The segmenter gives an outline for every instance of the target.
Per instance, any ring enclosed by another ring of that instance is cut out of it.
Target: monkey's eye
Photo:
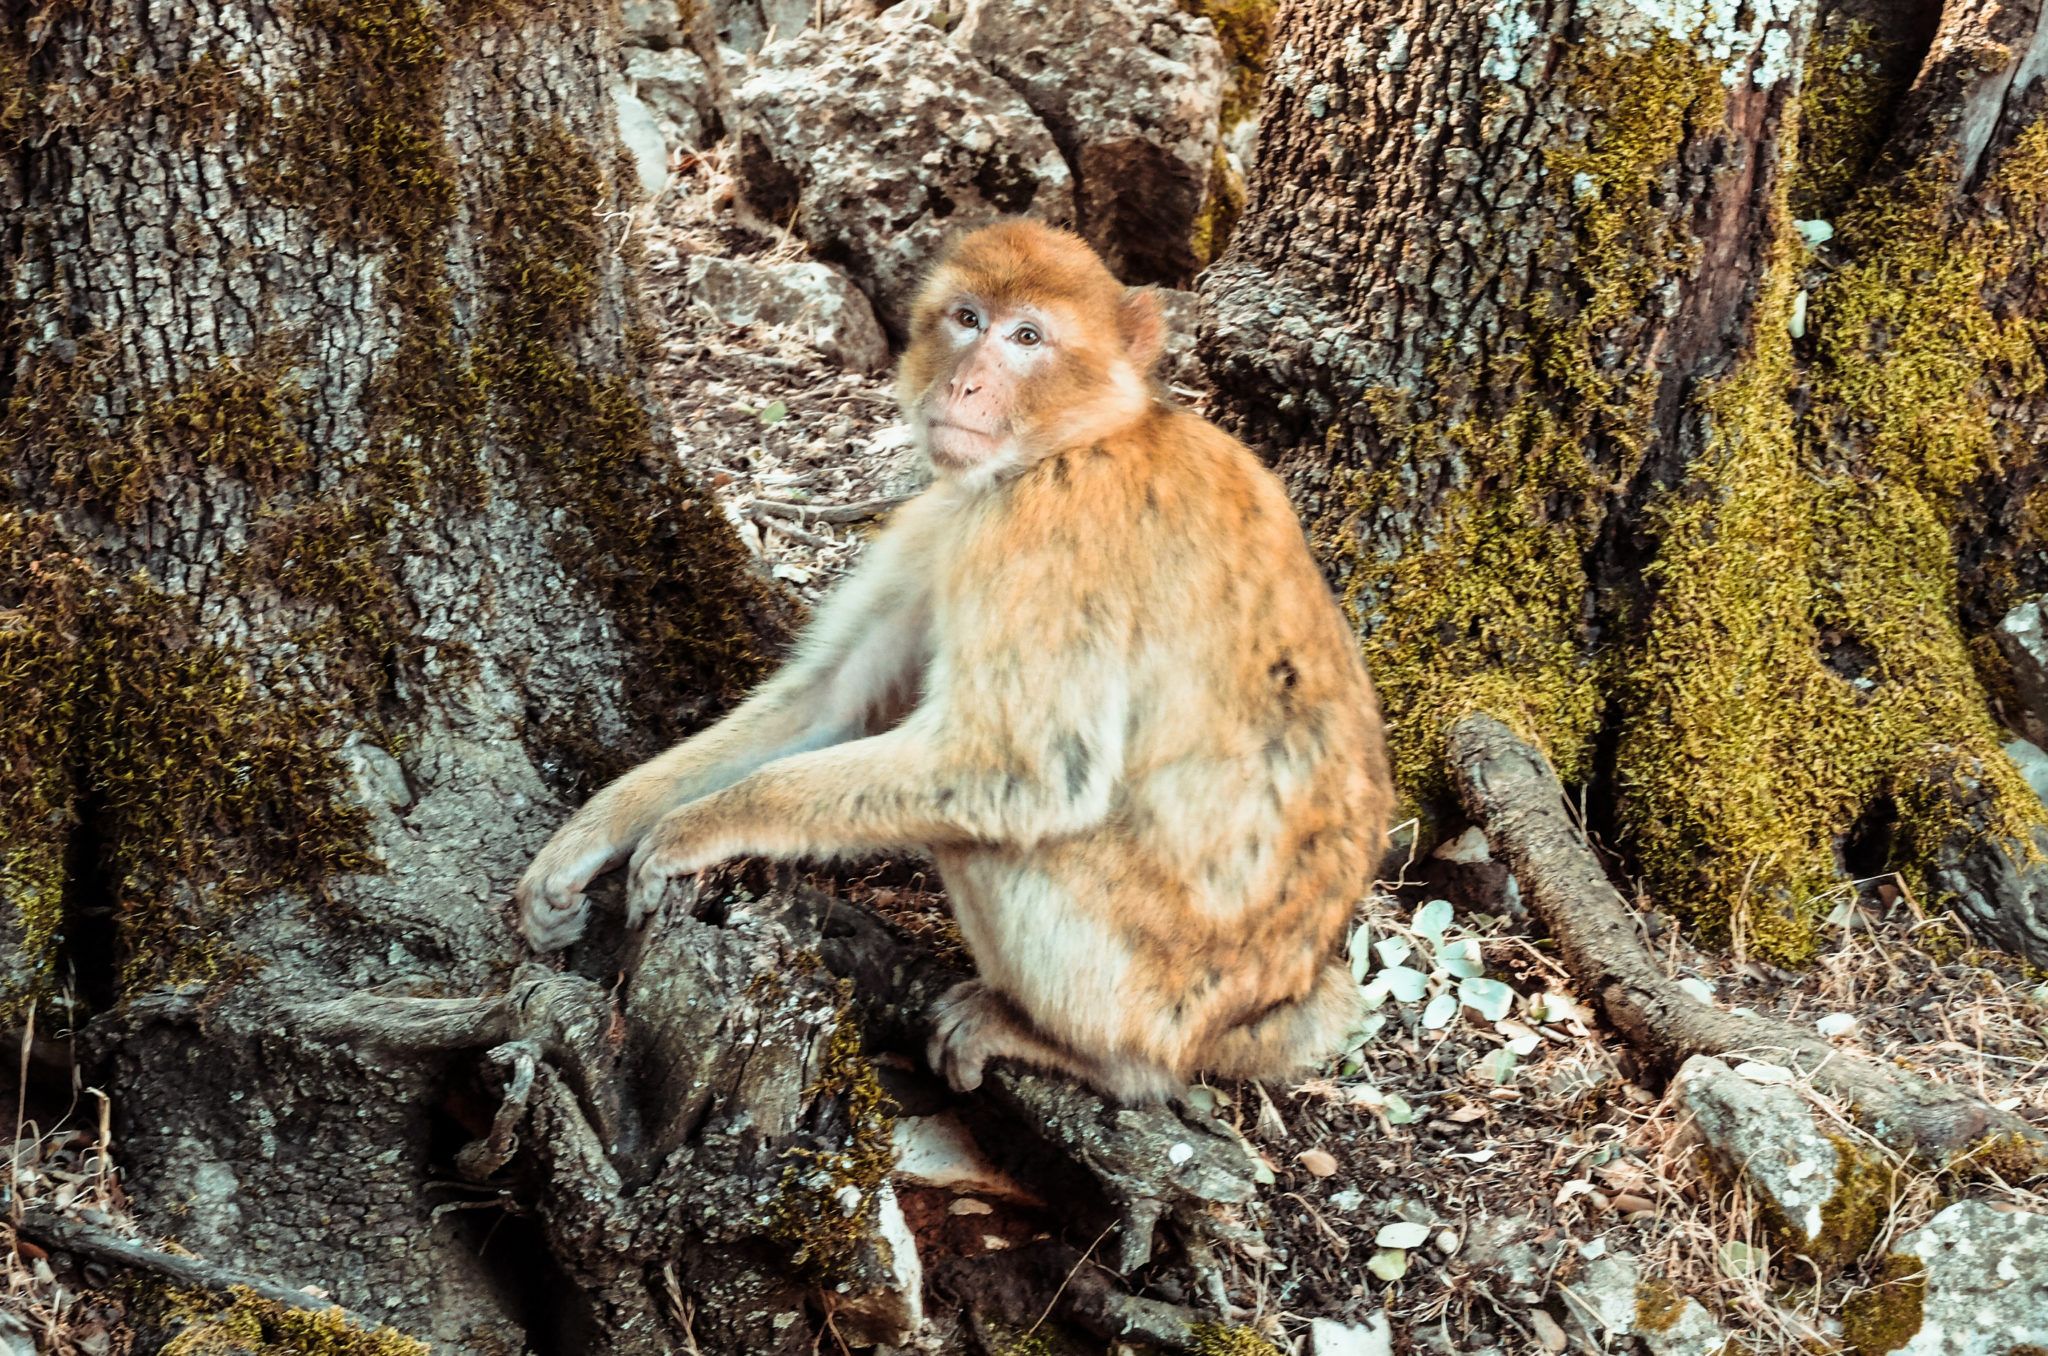
[[[955,309],[952,319],[963,328],[971,330],[979,329],[980,323],[977,313],[970,307],[962,306]]]
[[[1028,324],[1018,326],[1011,336],[1013,341],[1024,347],[1035,347],[1041,343],[1043,336],[1035,326]]]

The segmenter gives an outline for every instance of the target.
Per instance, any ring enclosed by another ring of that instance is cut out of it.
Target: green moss
[[[1180,0],[1182,10],[1195,16],[1209,18],[1214,25],[1222,50],[1227,77],[1219,124],[1226,131],[1257,112],[1266,77],[1276,16],[1279,8],[1278,0]]]
[[[2023,1184],[2048,1175],[2048,1145],[2014,1132],[1988,1136],[1957,1154],[1946,1166],[1947,1171],[1965,1180],[1983,1179],[2008,1184]]]
[[[1635,1291],[1636,1305],[1634,1328],[1639,1333],[1651,1332],[1660,1333],[1669,1331],[1683,1314],[1687,1301],[1686,1296],[1671,1282],[1660,1279],[1639,1281]]]
[[[120,957],[127,984],[208,977],[222,965],[217,912],[270,889],[307,884],[330,872],[369,869],[361,812],[343,796],[338,767],[321,740],[327,709],[277,702],[255,684],[239,656],[191,638],[189,610],[137,579],[112,579],[96,573],[72,554],[52,515],[0,510],[0,603],[8,619],[0,638],[0,777],[12,792],[0,800],[0,832],[9,844],[3,888],[27,927],[24,949],[47,974],[57,955],[67,890],[81,892],[78,907],[105,912],[148,945]],[[206,907],[174,901],[166,887],[179,879],[215,886]],[[66,870],[80,823],[89,826],[89,860]]]
[[[231,1292],[232,1304],[221,1310],[214,1296],[188,1292],[175,1296],[171,1309],[186,1321],[186,1327],[162,1347],[162,1356],[315,1356],[429,1356],[428,1344],[386,1327],[369,1330],[352,1325],[338,1307],[323,1311],[295,1310],[239,1286]]]
[[[401,274],[391,282],[400,294],[417,295],[439,271],[424,245],[439,238],[455,217],[457,193],[453,154],[442,131],[442,99],[450,48],[442,14],[423,0],[300,0],[298,17],[324,36],[327,50],[288,97],[279,128],[280,154],[260,173],[257,186],[316,209],[326,229],[340,238],[371,244],[398,243]]]
[[[1835,1192],[1822,1207],[1820,1235],[1803,1246],[1802,1252],[1824,1268],[1845,1266],[1860,1258],[1878,1234],[1898,1198],[1902,1184],[1899,1169],[1888,1157],[1844,1136],[1828,1136],[1837,1153]]]
[[[1198,1322],[1189,1326],[1193,1343],[1191,1350],[1203,1356],[1281,1356],[1279,1348],[1249,1327]]]
[[[1866,20],[1838,11],[1829,15],[1810,40],[1803,64],[1802,88],[1798,106],[1800,155],[1791,177],[1789,207],[1795,217],[1829,219],[1844,205],[1879,155],[1889,126],[1888,113],[1910,85],[1915,71],[1915,53],[1911,43],[1882,38]]]
[[[1882,1260],[1872,1285],[1847,1299],[1842,1306],[1843,1341],[1859,1356],[1882,1356],[1903,1346],[1918,1333],[1922,1324],[1926,1283],[1923,1265],[1917,1257],[1895,1253]]]
[[[634,346],[621,338],[595,371],[578,356],[592,317],[605,241],[602,214],[611,194],[593,148],[556,123],[529,128],[527,141],[511,153],[485,231],[495,305],[475,362],[497,432],[541,476],[549,501],[568,510],[554,547],[573,574],[602,590],[611,613],[639,657],[630,698],[664,740],[682,733],[689,714],[678,691],[730,700],[760,679],[769,662],[760,641],[782,609],[713,505],[674,471],[672,455],[654,439],[654,413],[643,402]],[[601,778],[617,768],[592,769]]]
[[[1371,471],[1338,471],[1331,488],[1338,512],[1318,530],[1318,549],[1336,565],[1348,614],[1362,633],[1387,716],[1397,783],[1419,810],[1444,796],[1444,733],[1452,722],[1474,711],[1488,711],[1543,747],[1568,783],[1586,779],[1613,667],[1591,642],[1584,561],[1596,544],[1607,495],[1636,475],[1656,387],[1645,365],[1618,359],[1652,292],[1688,248],[1662,210],[1663,185],[1691,128],[1719,123],[1726,101],[1718,70],[1673,41],[1634,54],[1577,50],[1563,79],[1585,94],[1573,103],[1605,110],[1581,140],[1549,149],[1545,181],[1572,195],[1574,287],[1533,298],[1525,309],[1526,348],[1481,364],[1444,363],[1432,382],[1444,395],[1415,410],[1393,392],[1365,402],[1364,416],[1395,453]],[[1412,545],[1396,555],[1377,545],[1379,506],[1414,501],[1416,485],[1447,481],[1454,487],[1437,499],[1436,518],[1423,531],[1399,530]],[[1329,432],[1334,443],[1364,441],[1340,425]]]
[[[1205,268],[1220,255],[1243,212],[1247,199],[1244,179],[1233,167],[1220,144],[1214,154],[1206,201],[1196,219],[1190,243],[1197,270]]]
[[[1863,814],[1888,802],[1898,809],[1900,864],[1925,863],[1984,832],[2019,842],[2042,811],[2004,755],[1959,621],[1954,548],[1970,485],[2003,464],[1983,388],[1987,378],[2039,389],[2031,327],[1999,319],[1983,302],[1984,286],[2020,265],[1999,256],[2004,230],[1991,222],[1946,235],[1930,189],[1906,186],[1844,216],[1843,237],[1856,257],[1816,294],[1816,361],[1799,363],[1787,325],[1797,283],[1784,257],[1770,262],[1752,347],[1737,371],[1702,394],[1710,436],[1682,491],[1657,507],[1656,601],[1634,681],[1618,767],[1624,823],[1652,885],[1711,935],[1742,937],[1763,956],[1797,962],[1812,952],[1820,896],[1841,879],[1836,846]],[[2032,129],[2004,163],[2003,193],[2038,201],[2044,128]],[[1809,413],[1798,418],[1793,394],[1803,384]],[[1951,791],[1966,780],[1978,809]],[[1775,231],[1785,240],[1790,224],[1780,206]]]
[[[772,1235],[792,1247],[791,1262],[829,1283],[847,1277],[863,1239],[872,1236],[878,1193],[894,1167],[894,1105],[862,1050],[858,1023],[843,1010],[823,1052],[821,1078],[805,1095],[807,1100],[825,1099],[844,1107],[845,1125],[836,1148],[792,1149],[769,1221]],[[849,1191],[856,1193],[851,1210],[841,1196]]]

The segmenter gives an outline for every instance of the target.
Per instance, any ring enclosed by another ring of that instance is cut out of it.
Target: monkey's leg
[[[1214,1035],[1197,1054],[1200,1070],[1226,1078],[1285,1079],[1330,1059],[1347,1036],[1357,1029],[1365,1014],[1357,987],[1347,967],[1331,964],[1320,971],[1314,988],[1304,997],[1262,1014],[1258,1019]]]
[[[1005,1057],[1050,1070],[1069,1073],[1089,1082],[1100,1083],[1102,1074],[1094,1063],[1059,1046],[1042,1036],[1010,1002],[978,978],[955,985],[933,1006],[933,1029],[927,1045],[928,1062],[956,1091],[969,1092],[980,1086],[987,1061]]]

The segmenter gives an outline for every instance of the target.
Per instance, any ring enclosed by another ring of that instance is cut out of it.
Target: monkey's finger
[[[634,864],[627,892],[627,915],[629,926],[636,928],[642,925],[659,905],[670,878],[668,870],[657,857]]]

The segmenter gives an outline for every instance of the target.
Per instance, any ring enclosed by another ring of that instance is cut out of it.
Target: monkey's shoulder
[[[1141,531],[1148,526],[1172,532],[1205,531],[1272,518],[1281,525],[1292,525],[1295,517],[1279,482],[1248,448],[1220,428],[1192,412],[1162,402],[1154,405],[1145,417],[1092,444],[1058,453],[1033,474],[1033,499],[1059,501],[1060,511]]]

